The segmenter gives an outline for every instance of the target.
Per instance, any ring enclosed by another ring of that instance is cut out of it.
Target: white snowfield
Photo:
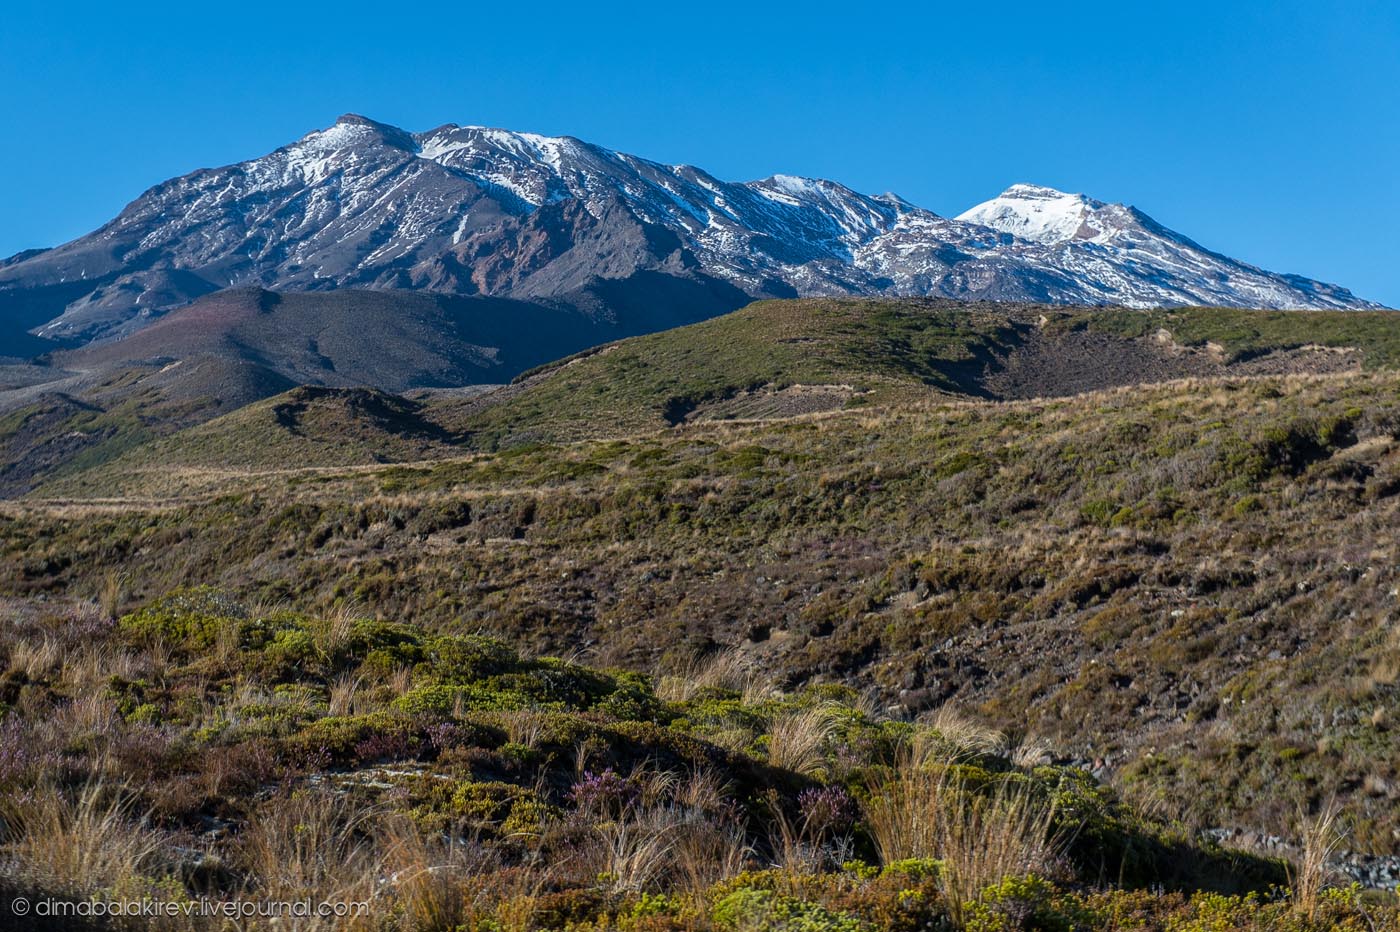
[[[88,236],[4,268],[4,281],[45,284],[106,276],[103,289],[74,305],[126,301],[139,308],[157,272],[189,271],[213,287],[252,282],[273,288],[377,287],[459,288],[474,263],[517,264],[479,288],[490,293],[542,296],[588,276],[617,278],[647,267],[711,275],[753,294],[893,294],[1134,306],[1205,304],[1273,308],[1376,308],[1342,287],[1266,271],[1208,250],[1132,208],[1020,183],[951,220],[892,195],[866,196],[833,181],[781,175],[746,183],[724,182],[693,166],[660,164],[573,139],[450,124],[418,135],[349,114],[336,123],[258,159],[178,177],[148,190],[110,223]],[[544,260],[538,258],[540,237],[564,238]],[[504,242],[502,229],[519,236],[533,222],[529,240]],[[606,245],[591,247],[579,237],[606,237]],[[536,267],[519,258],[533,243]],[[60,335],[66,325],[61,317],[47,328]]]
[[[1056,244],[1075,239],[1102,242],[1104,235],[1103,224],[1094,222],[1098,214],[1108,205],[1077,194],[1067,194],[1051,188],[1026,184],[1015,184],[997,197],[976,206],[957,216],[957,220],[991,227],[1037,243]]]

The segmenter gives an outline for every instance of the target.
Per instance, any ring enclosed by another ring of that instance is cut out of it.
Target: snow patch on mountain
[[[1045,244],[1056,244],[1075,239],[1092,240],[1102,232],[1086,224],[1086,217],[1107,205],[1078,194],[1067,194],[1051,188],[1027,184],[1015,184],[997,197],[978,205],[959,215],[957,220],[988,226],[1027,240]]]

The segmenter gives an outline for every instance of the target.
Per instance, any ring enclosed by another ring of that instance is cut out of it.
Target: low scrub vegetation
[[[1190,311],[1021,311],[856,301],[767,303],[697,328],[631,341],[532,374],[491,401],[299,390],[82,470],[56,473],[38,493],[0,505],[0,894],[241,902],[325,898],[371,902],[370,916],[295,928],[737,930],[1395,929],[1400,799],[1400,637],[1394,623],[1400,590],[1400,385],[1389,317]],[[1082,373],[1030,371],[1070,349],[1108,381],[1145,359],[1159,382],[1079,395]]]
[[[72,595],[99,600],[109,615],[185,582],[212,584],[245,601],[325,609],[356,603],[433,635],[481,630],[545,655],[585,651],[591,663],[651,673],[664,700],[679,702],[716,684],[761,701],[755,670],[788,691],[819,679],[855,686],[877,707],[915,718],[954,703],[970,721],[1012,733],[1029,730],[1065,757],[1093,765],[1127,797],[1197,829],[1239,829],[1296,838],[1296,815],[1336,797],[1350,830],[1348,850],[1390,855],[1400,823],[1400,755],[1389,735],[1400,709],[1400,643],[1393,624],[1400,557],[1391,534],[1400,487],[1400,385],[1392,372],[1185,383],[1049,401],[910,405],[756,424],[697,424],[631,439],[517,447],[500,453],[405,466],[222,475],[213,489],[195,484],[173,498],[9,503],[0,508],[0,577],[13,597]],[[263,665],[325,664],[360,637],[344,619],[321,630],[282,629],[271,616],[253,636],[267,640]],[[549,701],[550,695],[505,679],[488,691],[447,680],[416,683],[397,708],[406,713]],[[229,630],[186,619],[181,631],[150,609],[141,636],[226,657],[234,645]],[[766,725],[765,743],[797,765],[825,726],[819,712]],[[374,708],[373,681],[349,672],[334,683],[337,711]],[[382,630],[373,662],[391,670],[420,660]],[[55,648],[34,642],[14,663],[37,669]]]
[[[782,692],[756,674],[715,673],[691,691],[663,699],[650,677],[522,654],[503,642],[475,634],[429,634],[416,626],[339,612],[323,617],[238,602],[212,589],[174,592],[113,620],[92,602],[35,606],[4,633],[3,835],[0,844],[5,889],[73,901],[136,896],[163,900],[367,902],[369,915],[305,928],[497,929],[832,929],[1205,928],[1231,915],[1256,928],[1316,929],[1394,921],[1393,905],[1320,884],[1316,855],[1291,873],[1281,861],[1221,849],[1133,811],[1081,768],[1013,764],[1004,739],[947,714],[925,725],[883,714],[848,688],[832,684]],[[737,663],[720,654],[702,669],[733,672]],[[170,928],[203,928],[186,916]]]

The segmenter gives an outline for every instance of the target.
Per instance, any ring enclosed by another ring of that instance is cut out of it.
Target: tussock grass
[[[452,835],[436,836],[425,833],[408,819],[391,817],[383,820],[377,833],[384,848],[383,861],[384,881],[381,888],[392,900],[394,913],[400,917],[404,928],[415,930],[447,930],[460,928],[503,894],[496,873],[501,866],[498,858],[472,839],[459,840]]]
[[[41,680],[58,667],[62,660],[64,651],[63,646],[54,638],[45,637],[37,640],[22,640],[12,645],[9,652],[7,671],[21,673],[27,680]]]
[[[140,817],[131,791],[119,785],[93,780],[69,791],[51,783],[42,783],[22,798],[6,797],[0,800],[0,814],[3,818],[5,848],[18,864],[20,874],[71,896],[87,896],[103,890],[127,889],[146,878],[166,839]]]
[[[1008,750],[1008,740],[1002,732],[979,724],[964,716],[953,706],[944,704],[925,721],[929,728],[916,733],[909,750],[913,766],[923,767],[940,762],[949,762],[986,755],[1002,754]]]
[[[664,675],[659,679],[657,686],[658,695],[666,701],[683,702],[691,699],[705,689],[726,689],[745,692],[759,688],[762,678],[750,659],[740,649],[721,650],[711,656],[694,658],[674,674]]]
[[[328,700],[328,710],[330,714],[342,716],[352,714],[359,708],[358,697],[365,684],[364,678],[361,674],[343,673],[330,684]]]
[[[1314,816],[1300,820],[1301,853],[1290,867],[1289,876],[1292,900],[1297,909],[1311,921],[1316,919],[1323,891],[1337,879],[1331,863],[1333,856],[1345,841],[1346,834],[1339,817],[1339,812],[1335,799],[1329,799]]]
[[[332,796],[303,789],[259,805],[240,835],[237,847],[237,866],[245,871],[254,887],[246,892],[268,900],[287,901],[307,899],[330,902],[347,902],[373,899],[383,869],[381,849],[372,841],[375,827],[375,812],[348,808]],[[312,928],[334,928],[334,923],[328,921]]]
[[[126,574],[118,570],[109,570],[104,573],[98,586],[97,600],[102,612],[109,618],[114,619],[118,617],[127,592],[127,583]]]
[[[807,776],[821,776],[827,772],[826,750],[835,733],[837,722],[833,709],[825,705],[816,705],[777,717],[772,723],[767,738],[768,759],[773,765]]]
[[[938,881],[954,923],[962,926],[966,905],[976,902],[984,890],[1007,879],[1033,875],[1045,877],[1061,873],[1068,839],[1055,828],[1055,807],[1023,784],[1001,781],[989,792],[974,792],[948,769],[918,766],[908,758],[903,765],[871,787],[867,814],[872,835],[886,865],[912,858],[930,858],[939,860]]]

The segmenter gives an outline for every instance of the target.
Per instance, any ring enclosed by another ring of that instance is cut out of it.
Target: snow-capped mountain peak
[[[335,122],[261,158],[182,176],[150,188],[105,227],[65,245],[0,263],[0,299],[31,302],[42,290],[54,317],[35,331],[65,339],[108,334],[216,289],[247,283],[291,291],[345,287],[396,288],[554,300],[609,281],[685,280],[732,306],[746,295],[894,294],[1134,306],[1216,304],[1264,307],[1373,307],[1341,287],[1262,270],[1208,251],[1133,208],[1021,183],[950,221],[892,194],[868,197],[834,181],[781,174],[753,182],[725,182],[694,166],[663,164],[575,139],[453,123],[417,134],[350,113]]]
[[[1083,195],[1066,193],[1048,187],[1021,183],[1013,185],[996,197],[972,208],[958,216],[957,220],[988,226],[1027,240],[1045,244],[1054,244],[1076,239],[1091,240],[1103,233],[1096,226],[1085,222],[1095,213],[1110,206]]]

